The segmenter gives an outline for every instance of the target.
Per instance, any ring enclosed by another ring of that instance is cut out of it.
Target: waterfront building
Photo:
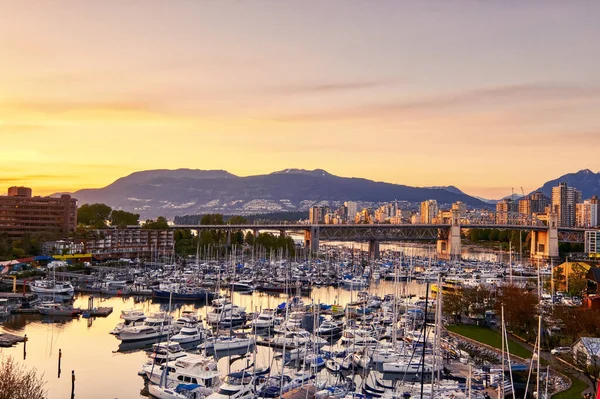
[[[428,200],[421,203],[420,220],[421,224],[432,224],[433,220],[438,214],[439,208],[436,200]]]
[[[358,206],[357,202],[353,201],[346,201],[344,204],[345,208],[346,206],[347,213],[346,217],[349,222],[354,221],[356,217],[358,210]]]
[[[565,183],[561,183],[557,186],[552,188],[552,199],[551,204],[552,212],[558,214],[558,225],[564,227],[574,227],[576,220],[576,204],[582,202],[582,193],[574,188],[569,186]]]
[[[94,231],[97,238],[87,240],[84,244],[85,252],[91,254],[97,258],[144,258],[151,259],[155,257],[169,257],[173,256],[174,250],[174,234],[173,230],[133,229],[103,229]]]
[[[586,200],[582,203],[576,204],[576,227],[596,227],[598,224],[598,203],[593,203],[592,200]]]
[[[514,217],[518,210],[518,206],[517,202],[509,198],[505,198],[496,204],[496,224],[506,225],[513,221]]]
[[[584,240],[584,249],[585,253],[591,256],[600,256],[600,231],[594,230],[585,231]]]
[[[10,187],[8,196],[0,196],[0,233],[6,233],[13,238],[18,238],[28,233],[53,232],[66,234],[75,230],[77,223],[77,200],[66,194],[57,198],[51,197],[33,197],[31,189],[24,187]]]
[[[85,252],[85,246],[82,241],[64,240],[56,240],[54,241],[46,241],[42,243],[41,248],[42,255],[50,256],[55,255],[68,255],[81,254]]]
[[[464,216],[466,214],[467,208],[466,204],[465,203],[461,201],[458,201],[452,204],[452,210],[456,210],[460,212],[459,213],[460,216]]]
[[[324,223],[327,212],[328,211],[326,207],[318,206],[314,206],[310,208],[309,213],[309,222],[312,224],[319,224]]]

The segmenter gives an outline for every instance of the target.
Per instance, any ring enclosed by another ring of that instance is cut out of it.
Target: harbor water
[[[71,397],[71,372],[75,371],[75,398],[99,399],[114,398],[123,399],[144,397],[140,393],[144,386],[143,379],[137,373],[148,359],[147,352],[138,345],[120,346],[120,341],[109,333],[120,320],[121,310],[137,308],[148,314],[155,311],[166,311],[169,307],[168,303],[153,301],[147,298],[125,297],[99,297],[94,298],[95,306],[113,307],[113,313],[104,318],[81,318],[48,317],[37,314],[16,314],[8,316],[2,326],[4,332],[22,336],[27,334],[26,353],[22,343],[14,347],[1,349],[3,354],[12,356],[27,368],[36,368],[45,381],[49,399],[62,399]],[[287,296],[255,292],[251,294],[233,293],[233,303],[246,307],[247,313],[276,307],[286,300]],[[339,304],[343,305],[356,299],[357,291],[351,291],[341,288],[314,288],[310,297],[304,297],[305,303]],[[368,292],[381,296],[397,293],[394,281],[383,281],[371,285]],[[242,369],[248,365],[248,359],[231,361],[227,358],[219,359],[219,369],[223,375],[230,371]],[[204,319],[210,307],[191,304],[173,303],[172,312],[176,318],[183,310],[195,310]],[[271,364],[275,369],[281,368],[280,363],[272,361],[272,352],[269,348],[259,347],[256,362],[259,366]],[[425,295],[425,284],[412,282],[403,284],[405,294]],[[74,306],[84,308],[88,306],[89,295],[76,295]],[[59,350],[62,354],[59,368]]]

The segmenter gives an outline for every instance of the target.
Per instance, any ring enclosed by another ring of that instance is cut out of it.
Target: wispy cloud
[[[301,121],[322,121],[376,117],[391,115],[400,117],[408,113],[426,112],[435,112],[483,106],[504,107],[512,107],[524,104],[531,105],[532,101],[543,102],[566,102],[576,100],[600,100],[600,87],[588,87],[569,85],[532,83],[528,84],[498,86],[450,93],[445,93],[435,96],[420,99],[391,101],[354,107],[332,109],[327,111],[279,115],[271,118],[276,121],[290,122]]]
[[[371,89],[376,88],[394,85],[398,82],[394,80],[358,80],[356,81],[349,81],[305,83],[294,85],[272,87],[266,91],[270,94],[278,93],[285,94],[299,94],[304,93],[308,94],[312,93],[317,94],[333,93],[350,91]]]

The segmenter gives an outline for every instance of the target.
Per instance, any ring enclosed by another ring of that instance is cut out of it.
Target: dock
[[[110,307],[98,307],[100,308],[95,308],[84,310],[83,311],[83,317],[106,317],[112,313],[114,308]]]
[[[20,342],[24,342],[25,338],[23,337],[7,333],[0,333],[0,347],[10,347]]]

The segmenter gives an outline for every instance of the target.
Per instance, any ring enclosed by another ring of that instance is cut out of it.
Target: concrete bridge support
[[[558,218],[556,214],[550,214],[548,218],[548,231],[531,231],[531,250],[530,254],[532,259],[547,260],[551,258],[559,258],[558,235]]]
[[[309,230],[305,230],[304,235],[304,244],[306,248],[310,248],[311,252],[315,253],[319,251],[319,226],[312,225]]]
[[[379,241],[374,240],[370,240],[369,243],[369,258],[372,259],[379,259],[380,257],[380,250]]]
[[[448,231],[444,232],[440,232],[440,236],[445,238],[438,239],[437,244],[437,252],[438,258],[452,260],[461,258],[462,249],[461,246],[461,237],[460,214],[458,210],[452,210],[452,222]]]

